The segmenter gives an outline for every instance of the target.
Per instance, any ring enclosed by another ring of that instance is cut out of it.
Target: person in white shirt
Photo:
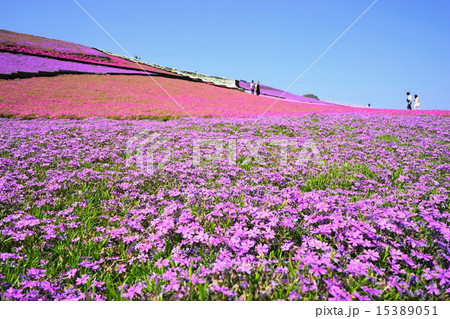
[[[420,100],[418,96],[418,95],[413,96],[415,97],[414,106],[414,110],[420,110]]]
[[[253,95],[254,93],[255,85],[253,79],[250,84],[250,90]]]
[[[407,94],[407,110],[412,110],[412,98],[410,94],[410,92],[405,93]]]

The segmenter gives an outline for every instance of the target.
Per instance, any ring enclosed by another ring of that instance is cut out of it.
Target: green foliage
[[[319,100],[318,96],[317,96],[314,94],[304,94],[303,97],[312,98],[318,100]]]

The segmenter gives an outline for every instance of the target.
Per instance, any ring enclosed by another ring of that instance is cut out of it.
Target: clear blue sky
[[[282,89],[286,89],[374,0],[298,0],[220,1],[204,0],[178,1],[168,0],[148,1],[144,0],[130,1],[78,0],[126,50],[146,61],[177,68],[237,79],[254,80]],[[373,107],[405,108],[405,91],[420,95],[423,109],[450,109],[450,0],[380,0],[290,91],[297,94],[314,93],[324,100],[337,101],[365,105],[370,102]],[[71,0],[0,0],[0,28],[8,30],[74,42],[123,54],[120,48]]]

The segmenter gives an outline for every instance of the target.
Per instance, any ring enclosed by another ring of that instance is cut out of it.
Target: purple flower
[[[328,210],[329,209],[329,205],[323,202],[319,202],[319,203],[315,205],[315,208],[320,212],[324,212]]]
[[[267,255],[269,249],[268,245],[264,244],[257,244],[255,248],[258,254],[263,255]]]
[[[324,268],[318,265],[312,265],[311,269],[309,269],[309,273],[316,277],[319,276],[323,275],[327,273],[327,270]]]
[[[81,277],[76,279],[76,285],[83,285],[87,283],[87,282],[90,278],[90,276],[85,274],[84,273]]]
[[[291,291],[289,294],[289,300],[291,301],[295,300],[299,300],[301,297],[301,295],[295,291]]]
[[[244,263],[240,265],[239,266],[237,269],[238,272],[244,273],[251,274],[252,267],[248,264],[246,263]]]
[[[126,272],[126,266],[122,264],[117,264],[116,267],[116,271],[120,274]]]
[[[6,299],[20,300],[25,296],[23,292],[22,293],[23,289],[15,289],[11,287],[10,289],[9,287],[3,295]]]
[[[424,287],[427,289],[428,293],[436,295],[439,295],[440,293],[439,289],[438,289],[436,284],[431,284],[431,285]]]
[[[282,251],[287,251],[292,247],[294,243],[292,241],[288,241],[286,242],[280,247]]]
[[[69,279],[74,277],[78,271],[78,269],[74,268],[66,272],[66,278],[70,278]]]
[[[374,289],[369,287],[361,286],[361,288],[362,290],[367,292],[370,295],[380,297],[382,292],[382,290],[378,289]]]
[[[360,260],[354,259],[356,260],[351,260],[349,264],[347,266],[346,271],[352,274],[359,275],[367,275],[367,272],[369,268],[369,265],[366,263],[360,261]]]
[[[237,295],[238,294],[234,292],[228,288],[224,286],[219,286],[215,281],[211,286],[212,289],[217,292],[225,294],[227,296],[228,296],[232,297]]]
[[[169,265],[170,261],[168,259],[164,259],[160,258],[159,260],[155,262],[155,266],[160,267],[158,268],[167,267]]]
[[[39,279],[45,277],[46,270],[44,269],[40,269],[30,268],[32,269],[27,269],[27,275],[34,279]]]
[[[436,274],[437,273],[429,268],[425,268],[427,269],[424,269],[424,274],[421,276],[423,277],[427,280],[430,280],[434,278]]]
[[[132,299],[137,295],[141,295],[143,286],[141,284],[137,284],[137,285],[130,286],[125,293],[121,293],[123,298]]]
[[[367,296],[361,295],[361,294],[357,292],[353,292],[353,296],[354,296],[360,301],[371,301],[372,299]]]
[[[364,260],[369,260],[376,261],[379,257],[379,253],[373,250],[364,250],[364,256],[363,254]]]
[[[176,279],[174,279],[167,285],[166,286],[164,290],[165,292],[174,291],[179,291],[180,287],[180,285]]]
[[[10,253],[0,253],[0,260],[3,260],[4,261],[8,259],[20,259],[20,256],[16,254]]]

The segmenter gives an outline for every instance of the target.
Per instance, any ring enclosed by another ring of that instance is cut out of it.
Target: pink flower
[[[90,277],[89,275],[84,274],[79,278],[77,278],[76,283],[76,285],[82,285],[86,284]]]
[[[117,264],[116,267],[116,271],[120,274],[126,272],[126,266],[122,264]]]
[[[257,253],[261,255],[267,255],[269,249],[268,245],[264,244],[259,244],[255,247],[257,252]]]
[[[141,284],[137,284],[137,285],[130,286],[125,293],[122,293],[122,297],[130,299],[132,299],[136,296],[134,295],[140,295],[142,294],[142,290],[143,286]]]

